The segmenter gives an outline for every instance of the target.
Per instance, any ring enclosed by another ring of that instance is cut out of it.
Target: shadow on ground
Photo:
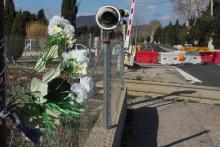
[[[148,99],[141,101],[135,102],[128,104],[128,106],[132,106],[147,102],[152,101],[163,99],[167,98],[165,97],[173,96],[177,96],[187,94],[192,94],[197,92],[195,91],[190,90],[186,90],[184,91],[179,91],[173,92],[169,94],[161,96],[155,97],[157,98]]]
[[[154,107],[149,107],[150,105],[146,105],[145,107],[141,107],[136,109],[129,109],[128,108],[125,128],[123,134],[121,147],[157,147],[158,143],[157,142],[158,129],[159,121],[159,117],[157,108],[160,106],[167,105],[174,103],[176,102],[174,101],[170,101],[172,102],[164,104]],[[160,104],[161,102],[156,100],[162,100],[166,97],[171,96],[177,96],[183,94],[191,94],[197,92],[195,91],[178,91],[169,94],[151,99],[148,99],[131,103],[127,106],[132,106],[147,102],[156,102],[152,104],[151,105]],[[202,134],[200,134],[196,134],[194,135],[186,138],[170,144],[165,146],[166,147],[174,145],[179,143],[197,136]],[[200,132],[203,134],[204,133],[208,133],[206,132]]]
[[[175,145],[179,144],[185,141],[187,141],[194,138],[198,137],[204,134],[206,134],[210,132],[209,130],[205,130],[201,132],[187,137],[176,141],[167,145],[161,147],[171,147]]]
[[[156,108],[142,107],[143,108],[133,109],[129,109],[127,113],[127,117],[126,124],[123,135],[122,143],[121,147],[157,147],[157,135],[159,122],[157,109]]]

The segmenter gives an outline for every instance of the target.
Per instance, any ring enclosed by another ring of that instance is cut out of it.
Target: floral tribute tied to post
[[[33,74],[29,75],[31,79],[29,89],[25,88],[14,93],[10,94],[10,100],[5,108],[0,113],[0,122],[7,118],[11,118],[13,127],[22,133],[30,140],[35,143],[40,143],[41,139],[44,134],[48,137],[52,137],[54,128],[60,125],[60,117],[78,117],[84,110],[83,105],[89,97],[91,97],[93,90],[93,79],[88,75],[87,70],[89,61],[87,53],[85,50],[72,50],[68,52],[65,52],[65,48],[71,48],[74,43],[74,34],[75,30],[69,21],[59,16],[55,16],[49,21],[48,31],[49,37],[45,45],[45,50],[44,52],[36,64],[34,73],[41,74],[40,78],[32,78]],[[53,68],[47,68],[50,63],[54,60],[59,63],[57,67]],[[76,79],[77,82],[71,83],[69,79]],[[21,113],[25,111],[25,114]]]

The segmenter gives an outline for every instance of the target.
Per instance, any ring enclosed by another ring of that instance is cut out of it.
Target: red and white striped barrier
[[[135,10],[135,6],[136,0],[131,0],[131,7],[129,17],[127,30],[126,35],[124,46],[125,49],[128,49],[129,47],[131,34],[133,21]]]

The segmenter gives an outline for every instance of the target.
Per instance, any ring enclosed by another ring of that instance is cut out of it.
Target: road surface
[[[209,64],[205,65],[179,65],[175,66],[177,67],[188,73],[193,76],[202,81],[202,83],[199,83],[206,86],[220,87],[220,65]]]

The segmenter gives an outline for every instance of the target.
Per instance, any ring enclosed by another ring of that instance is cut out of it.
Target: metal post
[[[5,95],[5,49],[4,44],[5,46],[4,35],[4,0],[0,0],[0,83],[1,87],[0,92],[0,112],[5,106],[5,100],[6,102]],[[5,125],[4,121],[1,125],[0,123],[0,147],[5,147],[6,145],[6,134]]]
[[[92,35],[93,34],[89,33],[89,42],[88,46],[89,50],[89,57],[90,63],[91,65],[92,54],[91,50],[92,46]]]
[[[109,32],[105,31],[103,33],[103,52],[104,60],[103,65],[104,71],[103,75],[104,79],[103,78],[104,85],[103,90],[104,88],[104,111],[103,124],[103,128],[105,129],[109,129],[110,112],[110,109],[109,104],[110,104],[109,93],[110,87],[109,89],[110,72],[110,39]]]

